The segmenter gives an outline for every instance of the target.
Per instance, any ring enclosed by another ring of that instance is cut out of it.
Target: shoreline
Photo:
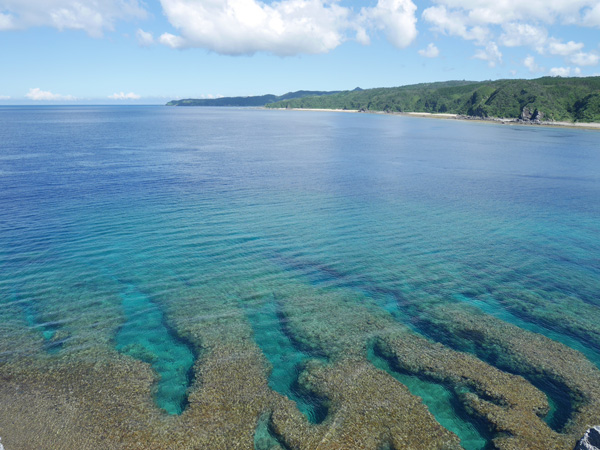
[[[485,118],[474,116],[469,116],[457,114],[439,113],[415,112],[395,112],[373,111],[338,109],[314,108],[264,108],[273,110],[288,111],[337,112],[352,113],[359,113],[378,114],[395,115],[407,117],[429,118],[436,119],[491,123],[503,125],[513,125],[536,126],[566,128],[583,129],[600,131],[600,123],[594,122],[587,123],[581,122],[543,121],[525,121],[518,119],[492,118],[494,117]]]

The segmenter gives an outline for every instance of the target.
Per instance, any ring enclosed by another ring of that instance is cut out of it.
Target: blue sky
[[[329,0],[0,0],[0,104],[129,103],[162,103],[175,98],[278,94],[301,89],[328,90],[380,87],[456,79],[534,78],[545,75],[584,76],[600,75],[600,0],[373,0],[369,1]]]

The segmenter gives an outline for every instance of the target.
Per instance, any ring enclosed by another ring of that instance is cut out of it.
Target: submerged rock
[[[583,438],[579,441],[574,450],[600,450],[600,426],[596,426],[587,430]]]

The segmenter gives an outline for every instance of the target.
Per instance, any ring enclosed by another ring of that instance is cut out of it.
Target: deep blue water
[[[289,336],[270,294],[269,280],[282,278],[330,291],[364,295],[401,323],[418,332],[414,321],[427,313],[422,303],[465,302],[501,319],[549,337],[581,351],[600,366],[600,346],[587,331],[600,328],[600,133],[592,131],[460,122],[381,115],[235,109],[144,107],[1,107],[0,116],[0,318],[11,325],[0,337],[10,349],[2,358],[18,358],[34,351],[18,337],[37,333],[45,340],[48,353],[73,354],[95,345],[106,346],[149,363],[158,375],[155,399],[159,407],[174,415],[182,410],[196,352],[178,335],[169,315],[179,307],[176,299],[164,300],[182,286],[220,295],[229,283],[233,292],[245,283],[264,286],[267,296],[254,302],[239,301],[267,361],[273,366],[269,387],[291,398],[314,423],[315,406],[295,390],[294,382],[302,363],[312,357]],[[459,434],[469,448],[481,448],[486,440],[454,414],[444,386],[395,375],[426,401],[440,422]],[[214,314],[219,314],[220,302],[214,303]]]

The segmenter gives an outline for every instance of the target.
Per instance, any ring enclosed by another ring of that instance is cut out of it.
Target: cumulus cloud
[[[428,23],[433,31],[471,41],[477,46],[485,48],[477,50],[475,57],[487,61],[492,67],[501,61],[501,53],[497,45],[508,47],[527,47],[535,50],[538,54],[564,56],[565,62],[580,66],[597,64],[596,54],[582,52],[584,44],[572,41],[566,42],[548,35],[547,28],[555,25],[594,26],[600,27],[600,5],[597,0],[512,0],[433,0],[434,5],[425,9],[422,14],[423,20]]]
[[[530,55],[529,55],[524,59],[523,63],[526,68],[532,73],[541,72],[545,70],[539,66],[536,62],[534,57]]]
[[[119,92],[121,93],[115,93],[107,97],[110,99],[119,100],[137,100],[141,98],[141,96],[136,94],[132,92],[126,94],[123,92]]]
[[[581,72],[580,68],[575,67],[577,68],[572,69],[571,67],[556,67],[550,69],[549,74],[551,76],[565,77],[576,76],[580,76]]]
[[[278,3],[266,4],[256,0],[232,0],[201,2],[193,0],[161,0],[164,12],[172,25],[180,31],[181,36],[165,33],[160,38],[161,43],[176,48],[199,47],[230,55],[251,54],[260,51],[266,51],[281,55],[289,55],[299,53],[324,53],[340,45],[345,40],[344,31],[348,26],[348,18],[350,11],[334,2],[323,3],[319,0],[286,0]]]
[[[369,31],[381,31],[394,46],[401,48],[408,46],[416,36],[416,5],[410,0],[379,0],[375,6],[361,9],[358,13],[341,5],[339,0],[285,0],[269,3],[258,0],[223,0],[219,1],[175,0],[161,0],[164,13],[171,24],[178,30],[178,34],[164,33],[159,38],[160,43],[173,48],[202,48],[222,54],[237,55],[264,52],[285,56],[302,53],[315,54],[328,52],[351,38],[366,45],[370,40]]]
[[[434,6],[424,10],[422,17],[433,25],[433,29],[438,32],[445,34],[445,35],[458,36],[466,40],[473,40],[478,43],[482,43],[486,41],[490,35],[490,31],[487,27],[470,23],[468,16],[463,11],[457,10],[451,11],[444,6]]]
[[[417,35],[417,31],[416,27],[417,19],[415,14],[417,9],[416,5],[410,0],[378,0],[377,6],[369,8],[363,8],[359,19],[365,20],[370,27],[383,31],[388,41],[398,48],[405,48],[414,40]]]
[[[35,101],[73,101],[77,98],[71,95],[67,95],[55,94],[49,91],[43,91],[39,88],[31,88],[27,94],[25,94],[25,97]]]
[[[10,96],[0,95],[0,100],[9,100],[11,97]]]
[[[431,43],[424,49],[422,49],[417,52],[422,56],[429,58],[434,58],[438,56],[439,56],[439,49],[432,43]]]
[[[548,49],[549,53],[555,55],[568,56],[574,53],[580,51],[584,47],[584,43],[578,43],[571,41],[564,43],[556,39],[551,39],[548,45]]]
[[[597,3],[594,7],[587,11],[584,16],[583,21],[586,26],[596,27],[600,27],[600,3]]]
[[[14,19],[12,15],[0,13],[0,31],[10,30],[15,29]]]
[[[104,31],[114,29],[115,22],[119,20],[126,20],[134,18],[145,18],[147,13],[138,0],[89,0],[85,1],[77,0],[0,0],[0,30],[19,29],[25,29],[30,27],[49,26],[60,30],[69,29],[85,30],[90,36],[97,37],[102,36]]]
[[[509,23],[502,25],[503,33],[500,37],[499,41],[501,45],[508,47],[512,47],[527,46],[533,48],[540,53],[544,52],[544,47],[548,39],[548,33],[545,28],[529,24],[519,23]]]
[[[139,45],[143,47],[147,47],[153,45],[155,42],[152,33],[144,31],[145,30],[139,29],[136,32],[136,37]]]
[[[168,46],[172,48],[179,48],[190,47],[193,45],[188,45],[185,39],[179,36],[174,35],[170,33],[163,33],[159,38],[159,42],[164,45]]]
[[[436,0],[437,4],[450,8],[452,12],[460,12],[466,17],[466,21],[471,24],[485,25],[492,24],[499,25],[511,22],[533,22],[575,24],[583,24],[586,16],[590,14],[589,8],[598,8],[598,0],[530,0],[526,1],[518,0]],[[425,10],[436,8],[435,6]]]
[[[496,65],[502,62],[502,54],[499,49],[495,42],[490,42],[486,45],[485,49],[479,50],[475,53],[474,58],[483,60],[488,62],[489,67],[496,67]]]
[[[569,57],[569,61],[574,64],[578,66],[591,66],[599,64],[600,58],[597,53],[593,53],[577,52]]]

